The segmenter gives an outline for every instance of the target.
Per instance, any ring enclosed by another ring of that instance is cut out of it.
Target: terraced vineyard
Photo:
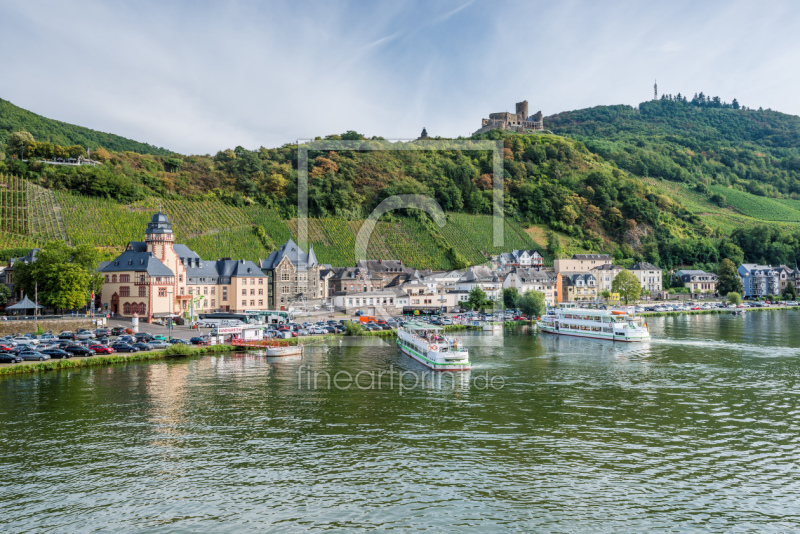
[[[140,241],[154,212],[162,210],[173,224],[177,242],[185,244],[210,261],[223,257],[241,258],[258,261],[291,238],[297,240],[298,220],[282,221],[277,210],[256,206],[237,208],[213,201],[166,200],[153,198],[129,204],[121,204],[112,200],[51,191],[12,176],[0,176],[0,248],[40,247],[45,241],[61,239],[74,244],[84,243],[120,251],[131,241]],[[484,264],[489,254],[523,248],[535,248],[546,254],[518,225],[505,222],[505,247],[492,247],[492,217],[451,213],[447,225],[439,230],[445,242],[433,238],[424,225],[414,219],[404,218],[390,222],[378,222],[367,246],[367,258],[401,259],[408,265],[423,269],[446,269],[452,267],[447,250],[452,246],[471,264]],[[326,218],[308,220],[308,236],[319,262],[339,266],[355,265],[355,238],[363,222]],[[257,233],[256,228],[262,228],[265,233]]]
[[[768,221],[774,221],[800,223],[800,202],[791,200],[787,201],[758,196],[742,191],[721,186],[713,186],[709,189],[726,197],[727,203],[742,214],[753,218]]]

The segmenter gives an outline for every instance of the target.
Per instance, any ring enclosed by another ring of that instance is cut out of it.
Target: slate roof
[[[572,259],[583,260],[611,260],[611,256],[607,254],[573,254]]]
[[[219,276],[228,277],[266,277],[266,275],[254,262],[247,260],[216,260],[216,271]]]
[[[136,252],[132,250],[126,250],[118,257],[103,268],[101,272],[107,273],[118,272],[145,272],[152,276],[174,276],[174,272],[170,269],[151,253],[147,252]]]
[[[277,265],[286,257],[294,265],[297,270],[305,270],[309,267],[316,265],[318,263],[312,247],[308,254],[301,250],[299,246],[291,239],[290,239],[277,250],[272,252],[266,259],[260,261],[260,268],[263,270],[274,270]]]
[[[634,264],[631,270],[653,270],[660,271],[661,269],[657,266],[651,263],[647,262],[639,262]]]

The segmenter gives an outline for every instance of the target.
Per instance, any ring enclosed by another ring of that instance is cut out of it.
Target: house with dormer
[[[292,307],[302,307],[312,302],[318,302],[325,292],[320,287],[321,281],[320,273],[323,268],[318,262],[312,246],[307,254],[290,238],[286,243],[277,250],[272,252],[265,260],[261,260],[259,267],[268,277],[271,281],[271,298],[270,305],[277,310],[286,310]]]

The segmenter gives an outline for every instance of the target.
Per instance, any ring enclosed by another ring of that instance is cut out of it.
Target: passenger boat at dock
[[[561,303],[552,313],[541,317],[537,323],[538,327],[544,332],[557,334],[625,342],[637,342],[651,340],[648,325],[642,322],[641,318],[635,317],[632,308],[625,310],[601,310],[577,308],[576,303]]]
[[[468,351],[461,341],[453,337],[444,335],[442,329],[431,325],[414,323],[410,323],[398,328],[396,344],[401,352],[429,368],[438,371],[462,371],[471,369]]]

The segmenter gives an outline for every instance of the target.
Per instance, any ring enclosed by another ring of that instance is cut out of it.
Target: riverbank
[[[55,370],[126,363],[169,359],[206,354],[225,353],[236,351],[237,347],[229,345],[214,345],[203,347],[182,347],[178,350],[171,346],[168,350],[123,354],[119,353],[108,355],[99,355],[82,358],[76,357],[68,359],[53,359],[42,362],[24,362],[16,364],[5,364],[0,367],[0,376],[13,374],[34,373]]]
[[[635,314],[638,316],[661,317],[688,315],[719,314],[730,314],[735,310],[728,308],[722,309],[698,310],[669,311],[661,312],[642,312]],[[773,306],[775,307],[753,308],[739,308],[747,313],[761,311],[778,311],[795,310],[800,309],[800,306]]]

